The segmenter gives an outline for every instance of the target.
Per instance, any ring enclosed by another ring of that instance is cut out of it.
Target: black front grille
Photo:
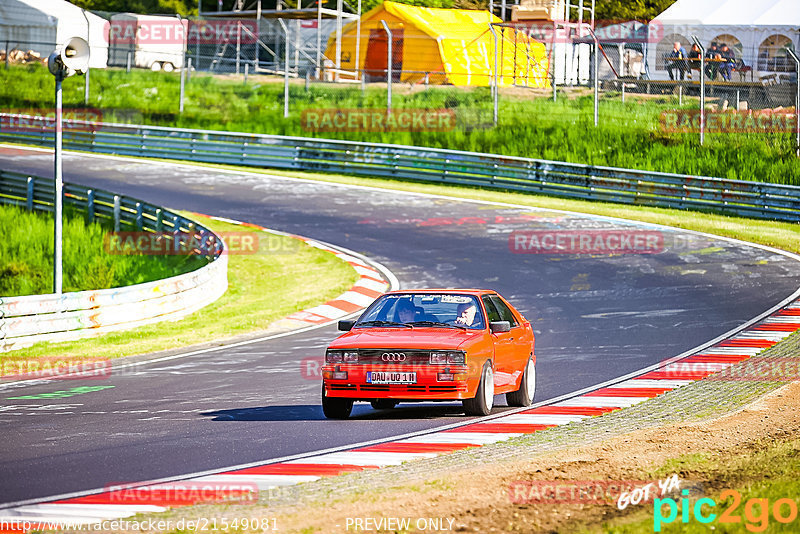
[[[359,363],[366,363],[370,364],[375,363],[393,365],[411,365],[428,364],[430,360],[430,351],[395,349],[359,349]],[[401,354],[405,356],[404,361],[386,361],[382,358],[383,354],[399,355]]]

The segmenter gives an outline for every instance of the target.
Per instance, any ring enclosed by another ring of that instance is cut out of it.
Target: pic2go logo
[[[710,510],[717,507],[717,502],[710,498],[700,498],[691,505],[689,499],[684,496],[689,494],[688,490],[683,490],[680,507],[681,515],[681,521],[684,525],[689,523],[691,513],[696,521],[703,524],[709,524],[716,520],[720,523],[738,524],[743,523],[742,517],[735,512],[741,502],[741,495],[738,491],[729,489],[721,492],[719,501],[725,501],[732,496],[733,502],[718,516]],[[763,498],[751,498],[744,505],[744,524],[746,529],[751,532],[764,532],[768,527],[771,515],[778,523],[787,524],[793,522],[798,516],[797,503],[789,498],[783,498],[776,500],[770,509],[769,499]],[[654,503],[654,532],[661,532],[662,525],[672,523],[677,519],[679,507],[675,499],[669,498],[655,498]],[[666,518],[664,514],[665,505],[667,509]]]

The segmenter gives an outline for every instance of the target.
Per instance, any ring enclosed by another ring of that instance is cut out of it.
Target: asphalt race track
[[[796,261],[768,250],[701,236],[664,231],[663,250],[650,254],[550,254],[514,253],[509,246],[509,233],[522,230],[579,231],[610,229],[638,232],[652,228],[569,214],[481,204],[455,200],[162,163],[141,162],[69,154],[64,161],[65,180],[134,196],[168,207],[232,218],[333,243],[366,255],[394,271],[403,287],[486,287],[498,290],[532,321],[537,335],[537,402],[593,385],[659,362],[701,344],[753,318],[792,294],[800,284],[800,267]],[[0,386],[0,424],[5,438],[0,447],[0,504],[98,488],[113,484],[163,478],[378,439],[466,420],[456,403],[423,407],[404,404],[394,411],[373,411],[367,404],[357,406],[350,421],[326,421],[319,405],[320,381],[303,376],[301,359],[319,356],[337,333],[331,326],[302,333],[164,362],[146,363],[114,372],[106,380],[72,380],[20,386]],[[0,168],[52,177],[52,154],[0,147]],[[61,399],[11,399],[78,387],[114,386]]]

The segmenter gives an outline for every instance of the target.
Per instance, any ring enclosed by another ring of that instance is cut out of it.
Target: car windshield
[[[476,330],[485,328],[485,320],[477,298],[471,295],[439,293],[424,294],[411,293],[384,295],[375,301],[362,315],[354,327],[431,327],[472,329]]]

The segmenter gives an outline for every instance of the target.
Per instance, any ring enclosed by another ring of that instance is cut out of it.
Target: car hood
[[[407,328],[375,328],[355,329],[336,339],[329,347],[334,349],[353,348],[378,348],[427,349],[457,349],[481,338],[483,332],[479,330],[467,330],[443,328],[416,327],[412,330]]]

